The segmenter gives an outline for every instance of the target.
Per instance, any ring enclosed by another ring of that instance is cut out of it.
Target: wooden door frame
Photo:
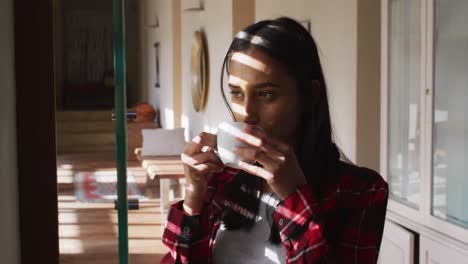
[[[59,250],[56,157],[55,98],[53,43],[53,0],[14,0],[14,28],[16,91],[17,153],[20,239],[21,263],[42,263],[59,264]]]

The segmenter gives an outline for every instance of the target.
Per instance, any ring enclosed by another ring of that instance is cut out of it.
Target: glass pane
[[[433,140],[434,149],[433,156],[433,203],[432,214],[464,227],[468,229],[468,178],[468,77],[468,32],[465,27],[468,23],[468,0],[453,0],[451,1],[436,1],[435,42],[435,100]]]
[[[388,176],[391,198],[414,208],[419,208],[420,188],[420,166],[419,162],[420,146],[420,105],[419,98],[420,92],[421,67],[420,62],[421,56],[420,43],[420,1],[414,1],[392,0],[390,4],[389,53],[389,123]]]

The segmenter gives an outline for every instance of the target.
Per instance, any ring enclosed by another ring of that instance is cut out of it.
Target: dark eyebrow
[[[276,84],[271,82],[262,82],[264,83],[259,83],[254,85],[253,88],[255,89],[259,89],[267,87],[272,87],[276,88],[280,86]]]
[[[276,84],[271,82],[262,82],[264,83],[259,83],[254,85],[252,88],[257,89],[261,89],[267,87],[272,87],[276,88],[280,86]],[[228,86],[234,88],[240,88],[239,86],[234,84],[228,83]]]

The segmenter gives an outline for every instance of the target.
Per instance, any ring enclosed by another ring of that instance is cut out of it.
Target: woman
[[[235,120],[248,124],[239,140],[246,143],[248,147],[239,147],[234,151],[243,160],[239,164],[241,170],[225,167],[216,154],[216,136],[208,133],[202,133],[187,145],[182,155],[187,185],[185,200],[171,206],[162,242],[171,249],[161,263],[376,263],[383,231],[388,195],[387,183],[374,171],[353,165],[340,159],[346,160],[333,142],[326,86],[315,42],[306,29],[294,20],[283,18],[261,21],[249,26],[239,33],[233,41],[226,55],[222,71],[227,70],[233,110],[228,106]],[[254,164],[244,161],[255,160]]]

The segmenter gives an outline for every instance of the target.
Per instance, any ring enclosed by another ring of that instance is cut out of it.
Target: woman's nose
[[[258,123],[259,121],[259,114],[258,103],[252,98],[246,98],[246,99],[244,103],[244,112],[245,114],[243,122],[246,123],[254,125]]]

